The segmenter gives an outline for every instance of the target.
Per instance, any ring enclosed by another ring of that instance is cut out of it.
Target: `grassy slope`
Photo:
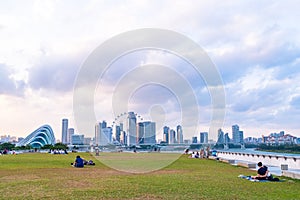
[[[300,195],[300,181],[296,180],[281,182],[256,183],[237,178],[238,174],[254,174],[250,170],[211,160],[189,159],[185,155],[169,166],[161,170],[144,174],[134,174],[117,171],[110,168],[102,164],[93,157],[88,154],[82,154],[83,158],[95,160],[96,166],[89,166],[82,169],[77,169],[70,166],[77,154],[61,155],[35,154],[21,154],[19,155],[12,155],[0,156],[0,199],[107,199],[299,199]],[[120,159],[127,154],[120,154]],[[129,160],[128,165],[133,164]]]

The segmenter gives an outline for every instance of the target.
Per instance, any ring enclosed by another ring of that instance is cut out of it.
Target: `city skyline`
[[[282,131],[300,137],[300,85],[300,29],[296,22],[299,18],[296,1],[279,2],[275,1],[262,2],[258,1],[245,2],[235,1],[228,2],[210,1],[187,3],[179,1],[146,1],[125,3],[121,1],[117,3],[108,2],[98,3],[93,1],[68,3],[51,1],[33,1],[23,2],[4,1],[0,3],[0,103],[1,114],[0,135],[7,134],[23,138],[42,124],[51,124],[56,138],[61,138],[61,119],[67,118],[77,134],[81,133],[90,137],[94,135],[94,127],[86,131],[79,130],[73,115],[73,89],[77,74],[86,59],[92,51],[105,41],[118,34],[135,29],[150,27],[173,30],[189,37],[203,48],[216,66],[223,81],[226,98],[226,116],[221,130],[230,133],[232,124],[239,124],[246,136],[259,137],[264,134]],[[167,76],[160,70],[155,71],[154,75],[177,87],[182,86],[179,77],[185,76],[193,90],[183,90],[178,94],[162,85],[154,84],[142,85],[133,92],[128,100],[128,110],[134,110],[148,120],[157,122],[156,128],[162,130],[165,124],[175,128],[181,121],[183,109],[186,113],[187,121],[198,119],[197,130],[193,132],[190,127],[196,124],[187,123],[184,129],[185,138],[199,137],[199,132],[208,132],[212,112],[210,94],[203,78],[196,76],[191,66],[180,57],[164,51],[146,50],[122,56],[111,65],[95,90],[95,118],[111,121],[119,114],[113,112],[111,104],[117,84],[125,74],[148,64],[158,64],[170,67],[181,76],[176,77],[171,74]],[[181,104],[178,98],[190,96],[191,91],[195,93],[197,105]],[[130,88],[136,79],[126,75],[128,81],[121,88]],[[145,78],[138,70],[135,78]],[[115,105],[124,100],[116,99]],[[212,139],[217,140],[217,131]]]
[[[153,144],[163,142],[170,144],[197,143],[213,143],[220,144],[227,143],[240,144],[250,140],[253,141],[263,141],[271,137],[286,136],[288,139],[296,136],[287,132],[286,135],[284,130],[277,132],[266,133],[258,137],[250,135],[244,135],[244,131],[240,130],[239,124],[233,124],[231,127],[231,131],[225,133],[220,127],[217,131],[217,137],[215,141],[210,137],[208,132],[202,132],[194,134],[191,138],[187,137],[184,137],[182,125],[177,125],[174,129],[165,125],[161,133],[155,129],[155,122],[145,121],[140,116],[137,118],[142,121],[137,121],[132,125],[135,126],[135,133],[130,135],[134,138],[131,142],[128,136],[129,127],[124,126],[124,121],[117,123],[107,124],[106,120],[96,122],[94,135],[91,137],[81,133],[76,133],[73,127],[68,128],[68,119],[64,118],[61,121],[61,125],[62,129],[59,137],[56,137],[51,128],[48,124],[41,127],[48,126],[51,130],[52,134],[56,138],[56,142],[60,142],[64,144],[73,144],[74,140],[86,144],[90,144],[99,145],[101,146],[109,144],[135,145],[142,144]],[[20,137],[17,137],[13,135],[0,135],[1,137],[0,143],[7,142],[17,142],[35,133],[38,129],[37,130],[28,135]],[[135,112],[124,113],[124,116],[128,116],[128,122],[131,121],[132,116],[138,116]],[[140,128],[144,129],[141,133]]]

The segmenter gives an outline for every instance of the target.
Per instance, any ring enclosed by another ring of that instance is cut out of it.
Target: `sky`
[[[231,136],[231,126],[237,123],[244,132],[244,137],[256,137],[282,131],[300,137],[300,35],[298,1],[233,1],[158,1],[153,0],[125,1],[32,1],[1,0],[0,5],[0,135],[8,134],[14,136],[25,137],[43,124],[51,125],[57,139],[61,139],[61,119],[69,118],[69,127],[74,127],[76,133],[92,137],[96,121],[106,120],[110,126],[115,121],[121,121],[121,118],[115,119],[122,112],[134,111],[145,120],[157,121],[158,138],[161,138],[161,128],[166,125],[173,129],[184,120],[188,122],[183,127],[184,138],[189,139],[193,136],[199,136],[199,132],[209,132],[213,112],[212,95],[209,86],[203,77],[199,76],[189,62],[168,50],[142,49],[116,58],[106,69],[104,74],[100,75],[94,90],[93,104],[95,121],[87,119],[88,128],[79,128],[86,122],[77,120],[73,113],[77,106],[74,95],[78,75],[94,50],[106,41],[117,35],[138,29],[147,28],[170,30],[185,36],[199,45],[206,53],[218,71],[225,93],[225,115],[220,128]],[[84,102],[84,95],[79,108],[84,110],[89,102]],[[113,110],[120,105],[126,105],[128,110]],[[128,99],[117,98],[126,93]],[[216,133],[209,136],[216,140]]]

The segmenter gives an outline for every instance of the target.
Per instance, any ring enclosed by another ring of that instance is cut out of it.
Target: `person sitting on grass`
[[[262,162],[260,162],[257,164],[259,168],[257,171],[257,175],[255,176],[251,176],[252,179],[262,180],[266,180],[268,176],[268,172],[269,172],[267,167],[263,165],[262,166]]]
[[[76,167],[80,168],[84,167],[84,161],[78,154],[74,163],[74,167]]]

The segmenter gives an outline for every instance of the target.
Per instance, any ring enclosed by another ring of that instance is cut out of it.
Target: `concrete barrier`
[[[225,159],[218,159],[222,162],[231,164],[235,164],[235,160]]]
[[[248,163],[238,162],[237,165],[240,166],[248,168],[256,168],[256,164],[254,163]]]
[[[288,165],[288,168],[295,169],[299,169],[300,165],[300,157],[287,156],[279,155],[264,154],[253,152],[249,153],[245,152],[241,153],[236,152],[224,151],[219,151],[218,150],[217,155],[220,159],[233,160],[242,160],[247,161],[252,163],[256,163],[261,162],[266,165],[276,166],[280,167],[282,165]]]
[[[296,179],[300,179],[300,174],[298,173],[291,172],[287,171],[283,170],[285,171],[282,171],[282,176],[290,177],[291,178]]]

